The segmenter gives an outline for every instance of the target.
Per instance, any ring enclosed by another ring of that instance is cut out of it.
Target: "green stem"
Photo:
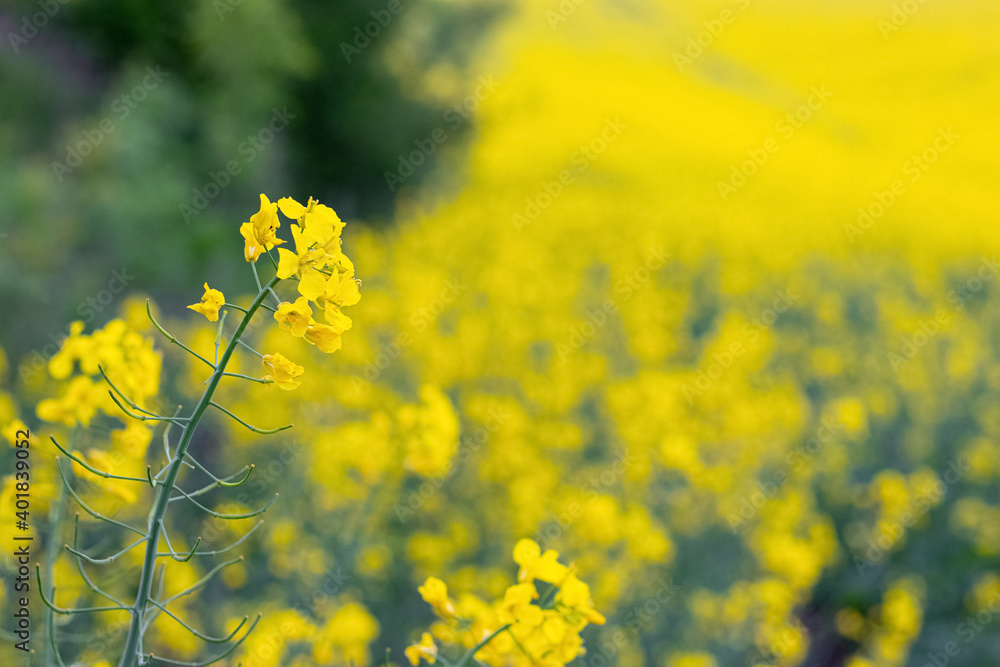
[[[53,579],[54,565],[59,553],[59,544],[60,530],[64,516],[64,495],[61,487],[56,486],[56,495],[50,507],[49,520],[50,533],[49,540],[46,550],[45,569],[45,580],[51,583],[50,594],[54,600],[54,586]],[[51,609],[47,609],[47,629],[50,634],[50,640],[46,648],[46,665],[55,665],[58,654],[54,637],[54,613]],[[58,659],[58,664],[63,665],[60,655]]]
[[[149,534],[136,598],[132,612],[132,620],[119,667],[137,667],[141,656],[142,622],[149,604],[155,565],[157,560],[159,531],[184,458],[195,431],[209,405],[238,342],[252,318],[279,279],[275,277],[262,287],[231,338],[218,364],[214,366],[213,373],[206,389],[185,426],[174,453],[174,459],[165,480],[157,486],[156,504],[149,520]]]
[[[510,623],[503,626],[495,631],[466,653],[458,662],[454,664],[454,667],[463,667],[474,659],[475,654],[483,648],[493,639],[501,633],[509,629],[513,624]]]

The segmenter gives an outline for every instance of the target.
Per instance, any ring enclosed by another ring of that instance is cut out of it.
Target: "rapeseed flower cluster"
[[[116,319],[91,334],[84,334],[84,322],[78,321],[71,323],[69,334],[59,351],[49,360],[48,369],[52,379],[66,382],[57,398],[43,399],[37,406],[38,417],[44,421],[61,423],[70,426],[77,424],[87,427],[98,412],[107,415],[120,414],[107,384],[101,377],[100,369],[141,408],[148,408],[159,392],[162,355],[153,349],[153,341],[122,319]]]
[[[577,577],[572,568],[558,562],[558,553],[550,549],[542,553],[538,544],[529,538],[518,542],[514,549],[514,559],[520,567],[516,584],[507,588],[502,598],[490,605],[470,593],[452,601],[443,580],[431,577],[417,590],[442,620],[432,626],[431,633],[423,633],[419,642],[406,649],[406,656],[412,665],[418,665],[422,660],[434,665],[440,655],[434,639],[473,651],[475,659],[495,667],[508,666],[561,667],[585,653],[579,632],[590,623],[604,625],[606,619],[593,608],[589,587]],[[536,586],[536,581],[548,584],[541,596]]]
[[[408,641],[407,662],[439,663],[511,624],[475,654],[489,665],[563,663],[578,654],[581,623],[597,638],[586,657],[626,666],[799,665],[811,654],[840,654],[851,667],[907,664],[908,656],[925,655],[995,594],[1000,512],[993,490],[1000,479],[1000,357],[996,343],[997,228],[982,222],[997,195],[966,166],[991,163],[990,142],[961,140],[858,236],[854,223],[943,125],[990,129],[993,122],[975,109],[998,87],[992,70],[958,91],[950,77],[989,59],[995,15],[913,25],[892,35],[893,56],[963,103],[936,107],[879,64],[886,47],[870,9],[830,7],[843,21],[801,12],[746,12],[709,53],[678,71],[669,53],[686,45],[675,16],[696,27],[708,17],[697,3],[640,3],[628,13],[578,11],[549,31],[546,3],[522,2],[500,28],[502,86],[479,103],[464,185],[441,203],[433,190],[401,190],[394,231],[360,230],[349,239],[351,256],[365,272],[365,300],[356,302],[353,264],[338,254],[340,224],[320,205],[267,200],[241,230],[246,261],[268,263],[297,286],[295,295],[272,300],[278,326],[254,334],[269,380],[296,393],[255,391],[236,381],[219,384],[216,401],[274,423],[296,422],[295,441],[263,439],[233,421],[217,426],[218,452],[263,462],[247,486],[241,513],[273,489],[284,493],[259,556],[227,569],[231,602],[191,609],[191,617],[231,616],[251,601],[272,611],[228,664],[379,663],[379,641]],[[834,95],[725,201],[717,188],[818,83],[820,73]],[[110,405],[81,382],[78,402],[54,391],[46,410],[61,429]],[[420,94],[448,76],[436,70],[433,81],[390,48],[389,66]],[[418,591],[439,619],[427,632],[421,619],[398,615],[401,591]],[[211,359],[217,330],[177,324],[198,354]],[[195,310],[218,324],[227,299],[209,286]],[[988,640],[961,646],[969,664],[993,664]],[[329,572],[344,572],[324,605],[311,597]],[[345,612],[343,632],[328,624],[350,600],[363,600],[366,613]],[[353,339],[335,355],[316,354],[333,346],[350,323]],[[517,543],[518,579],[510,586],[508,546]],[[205,363],[192,357],[184,376],[203,380]],[[298,230],[283,242],[279,214]],[[0,405],[8,429],[17,415]],[[165,633],[154,650],[174,646]],[[572,570],[556,553],[572,554]]]

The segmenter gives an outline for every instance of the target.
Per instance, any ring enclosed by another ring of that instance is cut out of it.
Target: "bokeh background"
[[[237,228],[257,210],[259,194],[321,200],[348,222],[343,243],[364,285],[341,351],[328,358],[260,326],[260,346],[281,351],[308,368],[296,393],[227,384],[222,400],[263,427],[294,421],[294,430],[262,438],[214,416],[200,431],[193,450],[225,474],[253,461],[260,474],[242,493],[208,495],[215,507],[256,506],[281,493],[238,564],[177,613],[217,634],[246,613],[267,612],[256,633],[228,663],[249,665],[376,664],[390,647],[394,663],[434,617],[415,589],[428,575],[491,600],[512,581],[511,547],[529,536],[575,563],[609,624],[587,629],[585,665],[704,667],[738,665],[899,666],[1000,664],[1000,346],[996,291],[1000,186],[1000,6],[984,1],[797,0],[245,1],[8,0],[0,11],[0,333],[4,376],[0,428],[21,420],[32,428],[41,475],[35,499],[40,540],[53,541],[46,517],[58,493],[47,433],[141,469],[158,458],[160,431],[131,433],[145,445],[126,449],[112,409],[83,428],[73,419],[42,421],[35,405],[67,391],[48,364],[75,319],[95,331],[117,316],[146,335],[145,296],[175,332],[209,355],[216,331],[183,307],[200,299],[204,281],[232,296],[254,292]],[[58,624],[66,661],[116,663],[124,620],[109,613]],[[191,405],[205,374],[158,338],[165,361],[158,403]],[[183,508],[171,519],[174,544],[227,543],[241,534]],[[151,628],[155,653],[192,661],[215,653],[164,617]],[[151,498],[90,484],[87,498],[122,519],[143,520]],[[65,554],[54,566],[61,604],[86,606],[94,601]],[[140,564],[124,559],[91,575],[127,597]],[[86,520],[87,546],[112,554],[126,537]],[[167,588],[195,582],[211,565],[169,563]],[[39,623],[33,664],[47,664]],[[13,605],[9,557],[2,604]],[[3,660],[24,659],[3,643]],[[67,521],[55,543],[73,538]]]

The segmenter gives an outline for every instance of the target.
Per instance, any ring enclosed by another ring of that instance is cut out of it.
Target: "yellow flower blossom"
[[[423,586],[418,587],[418,591],[426,602],[432,606],[439,615],[445,618],[454,617],[455,609],[453,602],[448,597],[446,584],[442,581],[434,577],[428,578]]]
[[[607,619],[593,608],[589,586],[571,574],[562,583],[556,597],[556,602],[562,605],[567,609],[584,617],[589,622],[594,624],[603,625]]]
[[[282,213],[288,218],[297,220],[310,242],[324,247],[329,251],[335,245],[339,248],[340,233],[345,225],[332,209],[315,201],[311,197],[306,207],[291,198],[286,197],[278,200],[278,205]]]
[[[263,253],[277,245],[283,244],[285,241],[276,237],[276,230],[280,225],[280,221],[277,215],[277,204],[270,202],[265,194],[260,194],[260,200],[261,204],[259,212],[250,217],[250,221],[241,225],[240,232],[245,241],[245,258],[247,262],[253,262]]]
[[[202,314],[210,321],[214,322],[218,320],[218,311],[225,302],[225,298],[222,292],[214,289],[210,289],[206,281],[204,285],[205,293],[202,298],[200,303],[187,306],[193,310]]]
[[[274,314],[274,318],[279,324],[280,328],[291,333],[298,338],[304,336],[307,331],[311,321],[312,311],[306,297],[300,297],[293,303],[285,302],[279,305],[278,309]]]
[[[282,279],[287,279],[293,276],[311,275],[315,272],[308,270],[314,268],[318,270],[325,266],[327,255],[323,248],[314,248],[309,238],[297,223],[290,226],[296,250],[294,252],[283,249],[278,250],[279,259],[277,271],[277,276]]]
[[[304,371],[303,367],[293,363],[279,353],[263,355],[262,364],[270,372],[263,378],[266,380],[272,380],[279,388],[287,390],[294,389],[300,385],[298,378],[302,375]]]
[[[431,628],[433,635],[446,644],[459,644],[466,650],[474,647],[485,638],[495,634],[475,655],[475,659],[494,667],[562,667],[584,653],[580,632],[589,622],[604,623],[604,618],[592,608],[588,586],[571,574],[569,568],[559,565],[566,571],[561,576],[562,583],[552,599],[548,594],[541,600],[535,585],[530,581],[515,584],[507,588],[501,600],[489,605],[465,593],[456,607],[448,597],[444,583],[432,576],[418,591],[443,620]],[[550,562],[556,552],[546,551],[543,556],[537,543],[526,539],[519,542],[514,550],[515,560],[533,566],[541,564],[552,573]],[[420,656],[415,649],[407,654],[414,666]]]
[[[569,568],[557,562],[558,552],[551,550],[546,550],[544,554],[540,554],[540,547],[531,539],[522,539],[516,545],[514,551],[514,561],[521,566],[518,573],[518,581],[523,582],[536,579],[558,585],[564,580],[569,573]]]
[[[341,348],[342,339],[340,333],[334,327],[317,323],[315,321],[311,321],[306,330],[304,337],[306,341],[314,345],[324,353],[333,353]]]
[[[533,600],[539,598],[538,593],[533,583],[516,584],[508,588],[505,592],[500,608],[505,612],[512,615],[516,615],[530,605]]]
[[[424,632],[419,643],[410,646],[405,649],[405,654],[411,665],[415,666],[419,664],[421,658],[425,659],[428,663],[433,664],[436,662],[437,654],[437,649],[432,636],[430,633]]]

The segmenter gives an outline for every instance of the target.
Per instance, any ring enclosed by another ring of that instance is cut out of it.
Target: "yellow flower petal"
[[[218,311],[225,302],[225,298],[222,292],[211,288],[205,282],[204,286],[205,292],[200,303],[187,306],[188,308],[200,313],[213,322],[218,321]]]

